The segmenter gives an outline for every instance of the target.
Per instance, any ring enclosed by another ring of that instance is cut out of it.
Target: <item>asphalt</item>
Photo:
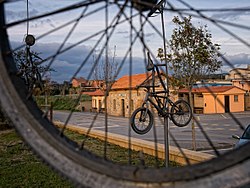
[[[250,111],[246,111],[242,112],[238,112],[230,113],[214,114],[195,114],[195,118],[196,116],[198,120],[217,120],[219,121],[221,119],[232,118],[230,119],[235,118],[237,119],[236,116],[238,117],[240,116],[245,117],[249,117],[249,124],[250,122]]]
[[[212,154],[216,154],[214,150],[219,150],[220,153],[230,150],[234,149],[234,144],[238,141],[231,139],[231,142],[219,140],[214,140],[216,139],[211,140],[202,138],[199,138],[197,135],[196,140],[196,151],[200,151]],[[208,121],[216,120],[214,121],[219,122],[222,120],[235,118],[235,119],[243,117],[244,118],[248,118],[249,116],[249,124],[250,122],[250,111],[246,111],[244,112],[237,113],[229,114],[231,113],[217,114],[205,114],[207,115],[201,114],[195,114],[196,119],[199,121]],[[178,145],[175,144],[174,139],[170,137],[170,145],[187,149],[192,150],[193,150],[193,146],[192,141],[179,138],[178,139]],[[190,129],[185,129],[183,132],[185,131],[190,133],[192,129],[188,128]],[[145,140],[152,141],[152,138],[151,140],[146,138],[145,139]],[[100,114],[100,116],[104,116],[104,114]],[[138,135],[132,135],[132,137],[136,136]],[[77,125],[77,122],[73,124]]]
[[[207,139],[206,141],[198,140],[196,140],[195,147],[196,147],[196,151],[202,151],[208,153],[215,154],[215,150],[218,150],[220,154],[221,153],[234,149],[234,148],[237,141],[236,139],[234,143],[225,142],[221,141],[211,140]],[[241,118],[241,117],[245,118],[249,117],[249,125],[250,123],[250,111],[246,111],[242,112],[231,113],[215,114],[195,114],[195,116],[198,122],[200,121],[204,121],[215,120],[219,123],[221,120],[230,119],[234,119],[237,123],[237,118]],[[191,144],[189,140],[189,142],[182,141],[179,146],[182,148],[193,150],[194,147],[192,141]],[[170,144],[175,146],[177,146],[173,143]]]

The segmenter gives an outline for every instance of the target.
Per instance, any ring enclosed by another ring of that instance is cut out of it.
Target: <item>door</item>
[[[98,103],[99,107],[99,112],[102,112],[102,102],[103,101],[99,100],[99,105]]]
[[[121,108],[122,116],[125,117],[125,102],[123,98],[121,101]]]
[[[230,111],[230,97],[228,96],[224,96],[224,98],[225,104],[224,102],[225,106],[225,113],[229,113]]]

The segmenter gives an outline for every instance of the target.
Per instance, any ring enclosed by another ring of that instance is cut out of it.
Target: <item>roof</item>
[[[98,90],[91,92],[84,92],[81,94],[85,94],[91,96],[104,96],[104,91],[103,91],[99,89]]]
[[[240,70],[246,71],[250,71],[250,67],[246,67],[248,68],[234,68],[228,72],[230,72]]]
[[[82,77],[78,78],[75,77],[71,80],[75,80],[80,83],[86,83],[88,81],[86,79]]]
[[[130,86],[130,76],[128,75],[126,75],[122,77],[116,81],[113,85],[111,89],[128,89]],[[144,74],[137,74],[131,75],[131,88],[135,88],[144,82],[150,75],[151,74],[142,73]]]
[[[244,90],[235,86],[212,86],[210,87],[206,87],[194,88],[192,89],[192,93],[223,93],[234,88],[239,88],[237,89]],[[186,89],[181,89],[180,88],[179,93],[188,93],[188,89],[184,88]]]

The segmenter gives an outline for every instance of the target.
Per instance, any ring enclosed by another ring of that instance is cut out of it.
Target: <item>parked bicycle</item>
[[[154,64],[148,52],[148,60],[147,71],[152,71],[150,78],[152,78],[152,85],[148,84],[141,85],[137,87],[142,87],[146,89],[146,95],[143,103],[141,107],[140,107],[134,111],[131,117],[131,126],[134,131],[139,134],[146,134],[152,127],[154,123],[154,118],[153,114],[149,108],[151,104],[157,110],[159,117],[165,117],[170,118],[175,125],[179,127],[183,127],[187,125],[190,121],[192,117],[192,112],[189,103],[182,99],[180,99],[174,102],[169,98],[169,92],[167,87],[162,78],[161,73],[158,66],[165,66],[165,64]],[[156,75],[159,79],[160,85],[155,85],[156,81],[155,80]],[[164,91],[156,91],[156,87],[158,87],[161,85]]]

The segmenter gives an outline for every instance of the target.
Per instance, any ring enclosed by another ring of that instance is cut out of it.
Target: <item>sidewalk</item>
[[[217,150],[222,149],[229,149],[227,150],[233,149],[234,145],[234,144],[218,142],[212,141],[212,145],[207,141],[202,141],[196,140],[196,151],[207,151],[214,150],[213,147]],[[189,141],[185,142],[181,141],[183,142],[177,144],[179,144],[179,147],[184,148],[189,150],[193,150],[193,147],[191,142]],[[174,144],[174,143],[170,142],[170,145],[178,147]],[[214,153],[213,151],[210,153]]]

